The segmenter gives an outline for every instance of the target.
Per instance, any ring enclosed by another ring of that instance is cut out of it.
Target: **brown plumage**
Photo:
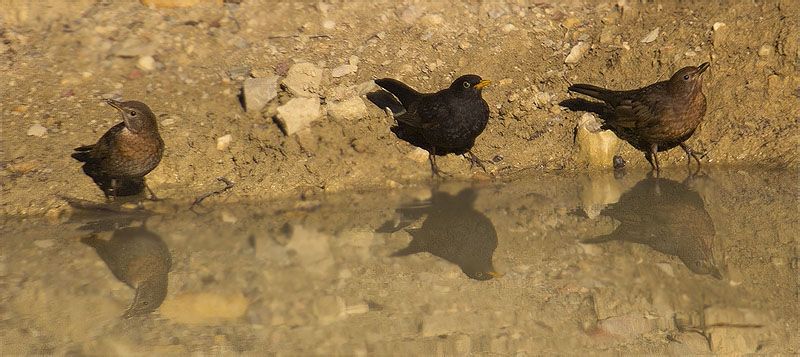
[[[76,160],[84,162],[83,169],[86,174],[91,177],[104,193],[106,197],[127,195],[140,193],[142,186],[147,187],[144,183],[144,176],[154,169],[160,161],[162,156],[164,145],[159,133],[155,116],[146,104],[136,101],[119,102],[109,99],[105,101],[121,113],[123,121],[110,129],[100,138],[96,144],[78,147],[72,155]]]
[[[696,67],[691,66],[680,69],[669,80],[658,82],[640,89],[621,91],[610,90],[587,84],[570,85],[569,90],[596,98],[605,102],[610,112],[603,127],[614,131],[621,138],[627,141],[636,148],[645,152],[647,159],[656,171],[660,170],[656,152],[668,150],[679,145],[700,165],[696,152],[684,143],[694,132],[704,117],[706,109],[706,99],[702,91],[702,75],[709,66],[708,61]]]
[[[375,80],[376,85],[395,95],[407,112],[396,117],[400,131],[411,142],[429,151],[429,158],[433,174],[438,175],[439,171],[436,162],[436,155],[451,153],[462,155],[469,154],[468,158],[472,164],[476,164],[485,170],[483,164],[471,151],[476,139],[483,131],[488,123],[489,113],[488,105],[481,95],[482,88],[491,82],[476,75],[465,75],[458,78],[447,88],[435,93],[420,93],[399,81],[389,78]]]

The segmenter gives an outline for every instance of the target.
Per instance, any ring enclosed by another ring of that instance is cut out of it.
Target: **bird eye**
[[[463,82],[463,86],[464,88],[468,88],[472,85],[468,82]]]
[[[136,116],[137,114],[137,112],[135,111],[130,111],[129,115],[132,117]]]
[[[685,80],[687,80],[691,77],[687,74],[683,76],[684,81]]]

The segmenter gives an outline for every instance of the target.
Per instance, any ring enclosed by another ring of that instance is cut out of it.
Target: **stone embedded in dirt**
[[[275,75],[267,78],[248,78],[244,83],[243,93],[245,104],[245,110],[248,112],[260,111],[270,101],[277,96],[278,80],[279,77]]]
[[[284,86],[294,95],[304,97],[314,97],[319,90],[319,86],[322,79],[322,70],[313,64],[309,63],[298,63],[291,66],[287,72],[287,76],[283,81]]]
[[[141,56],[137,62],[137,67],[142,70],[147,71],[151,71],[156,69],[156,63],[155,59],[151,56]]]
[[[29,127],[26,134],[29,136],[32,136],[41,137],[45,134],[47,130],[45,127],[38,123],[35,123]]]
[[[350,74],[352,74],[356,72],[358,67],[356,65],[350,64],[344,64],[332,69],[331,74],[332,77],[337,78]]]
[[[293,98],[287,103],[277,108],[278,113],[277,118],[287,136],[310,126],[311,123],[321,117],[322,113],[321,111],[319,98]]]
[[[573,47],[567,57],[565,58],[564,63],[568,64],[572,64],[576,63],[581,60],[590,47],[588,43],[584,42],[580,42]]]
[[[759,49],[757,54],[761,57],[766,57],[771,55],[774,51],[774,47],[768,44],[763,44]]]
[[[641,41],[643,43],[650,43],[656,40],[660,32],[660,27],[656,27],[656,28],[646,35]]]
[[[356,120],[367,116],[367,109],[363,100],[359,97],[352,97],[342,101],[329,103],[327,106],[328,114],[335,119]]]
[[[229,146],[232,140],[232,136],[229,134],[227,134],[216,139],[216,146],[217,150],[222,151],[226,150]]]
[[[620,142],[614,133],[609,130],[602,130],[599,122],[591,113],[584,113],[577,126],[577,130],[575,138],[575,142],[578,147],[578,151],[579,161],[587,165],[591,168],[610,168],[613,164],[613,157],[616,152]]]
[[[728,39],[730,33],[729,28],[725,23],[719,22],[713,23],[713,30],[712,41],[715,46],[723,46]]]
[[[45,249],[52,248],[55,244],[54,240],[50,239],[39,239],[41,240],[36,240],[32,243],[39,248]]]
[[[113,52],[115,56],[127,58],[150,56],[154,55],[157,47],[156,43],[152,42],[144,42],[134,39],[127,39],[117,46],[115,46]]]

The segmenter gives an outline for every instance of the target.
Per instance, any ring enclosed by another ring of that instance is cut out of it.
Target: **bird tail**
[[[602,100],[607,102],[611,100],[611,92],[607,89],[587,84],[576,84],[569,87],[568,90],[574,92],[580,93],[594,98]]]
[[[82,146],[74,149],[75,151],[71,156],[75,159],[81,162],[88,162],[90,159],[90,153],[94,146],[95,145],[90,145],[86,146]]]
[[[398,98],[398,100],[402,103],[404,107],[408,108],[408,106],[411,103],[421,95],[420,93],[401,82],[394,79],[388,78],[374,80],[376,81],[374,82],[379,86],[388,91]]]

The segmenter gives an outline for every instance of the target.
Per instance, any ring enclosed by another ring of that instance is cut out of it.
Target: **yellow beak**
[[[483,80],[474,86],[476,88],[481,88],[490,84],[491,84],[491,81],[489,80]]]
[[[492,271],[488,272],[489,275],[495,278],[502,278],[503,276],[503,274]],[[488,82],[487,80],[486,82]],[[481,83],[483,83],[482,81]]]

